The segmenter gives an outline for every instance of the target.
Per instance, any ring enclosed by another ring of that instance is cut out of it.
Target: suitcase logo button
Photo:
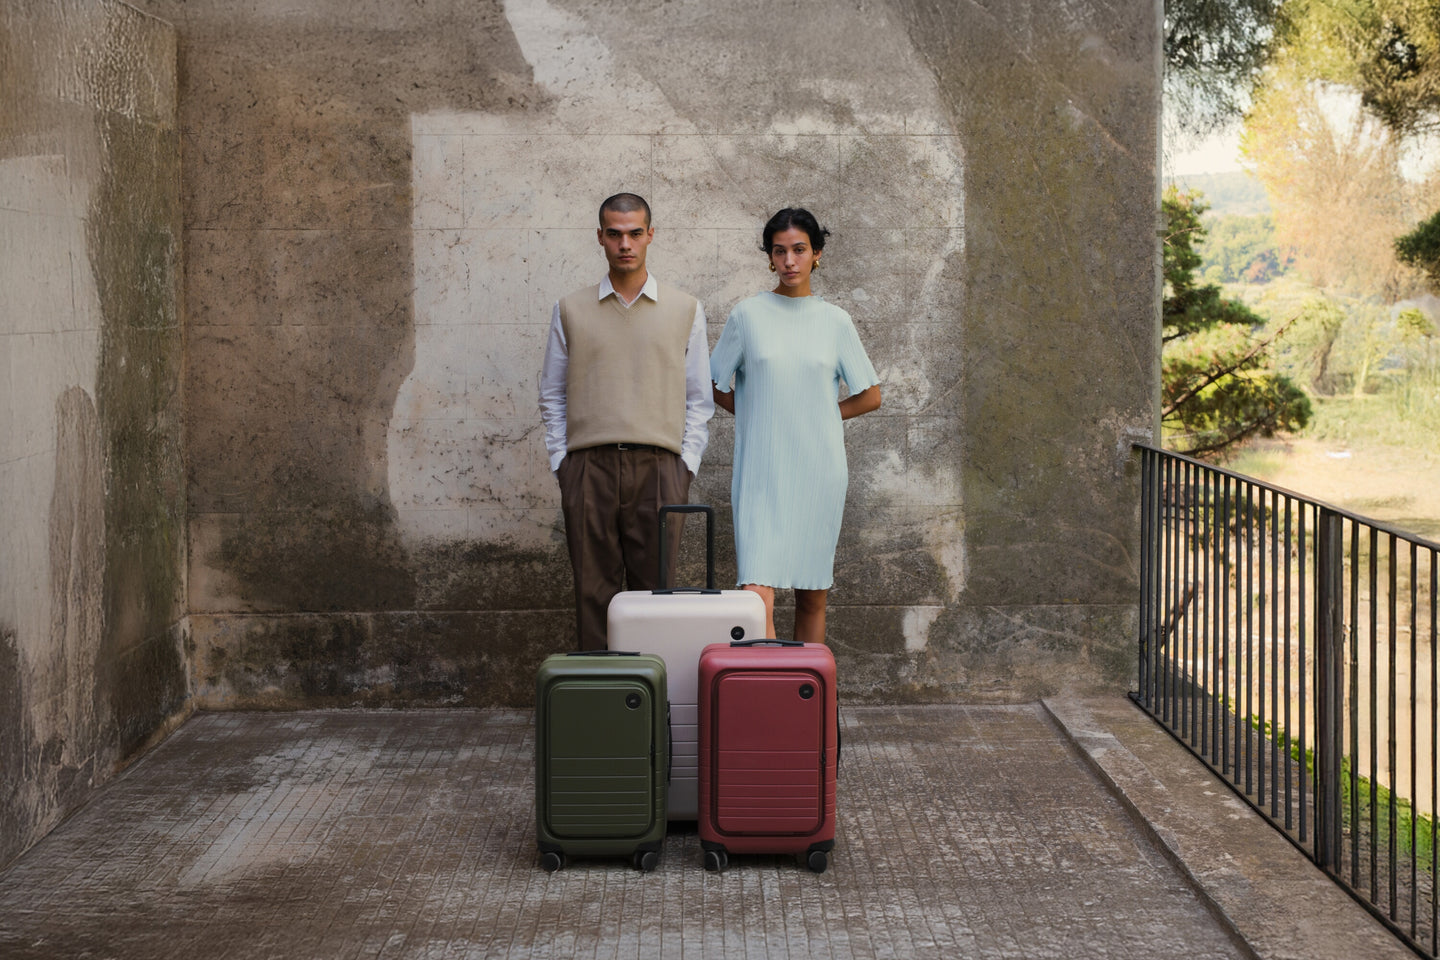
[[[801,698],[807,700],[813,698],[816,689],[810,684],[806,683],[799,688],[799,694]]]
[[[632,692],[625,697],[625,703],[628,708],[633,710],[638,709],[641,705],[641,698],[638,693]]]

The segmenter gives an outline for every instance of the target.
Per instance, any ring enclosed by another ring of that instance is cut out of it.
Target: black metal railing
[[[1440,663],[1437,659],[1437,556],[1440,546],[1366,518],[1180,455],[1140,445],[1142,468],[1142,536],[1138,703],[1310,857],[1416,950],[1433,958],[1440,953],[1440,906],[1434,882],[1440,868],[1435,815],[1439,808]]]

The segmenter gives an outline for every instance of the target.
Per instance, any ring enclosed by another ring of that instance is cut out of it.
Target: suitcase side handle
[[[703,513],[706,518],[706,580],[705,593],[717,593],[714,580],[714,511],[710,505],[700,504],[670,504],[661,506],[659,512],[660,539],[658,585],[653,593],[661,594],[677,592],[668,586],[667,568],[668,538],[666,534],[666,518],[668,513]]]
[[[791,639],[763,638],[731,641],[730,647],[749,647],[765,645],[785,647],[803,647],[805,642]]]

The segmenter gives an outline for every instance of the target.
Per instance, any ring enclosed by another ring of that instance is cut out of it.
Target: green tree
[[[1284,28],[1276,39],[1276,59],[1293,63],[1295,74],[1307,80],[1339,85],[1357,92],[1364,108],[1400,143],[1421,135],[1440,132],[1440,0],[1287,0]],[[1400,262],[1425,271],[1436,289],[1440,289],[1440,216],[1440,212],[1394,241],[1394,251]],[[1417,200],[1432,210],[1436,201],[1433,188],[1429,200]]]
[[[1207,280],[1225,283],[1265,283],[1280,277],[1293,261],[1292,251],[1280,249],[1275,240],[1273,222],[1268,215],[1241,216],[1232,215],[1209,219],[1206,223],[1207,235],[1201,251],[1204,265],[1202,271]]]
[[[1436,436],[1436,426],[1440,424],[1440,365],[1437,361],[1437,323],[1418,308],[1410,308],[1401,312],[1397,318],[1405,355],[1405,365],[1409,375],[1398,384],[1396,402],[1402,418],[1415,425],[1416,433]]]
[[[1342,85],[1357,91],[1365,108],[1388,128],[1401,136],[1440,127],[1440,0],[1286,0],[1284,28],[1277,35],[1275,48],[1300,66],[1302,74],[1309,79]]]
[[[1424,271],[1435,291],[1440,294],[1440,211],[1410,232],[1399,237],[1394,244],[1397,257],[1401,262]]]
[[[1333,394],[1337,386],[1331,368],[1334,350],[1345,321],[1345,312],[1337,303],[1322,294],[1318,293],[1306,298],[1294,314],[1295,320],[1279,349],[1280,367],[1292,376],[1303,378],[1313,393],[1323,396]]]
[[[1266,339],[1255,336],[1265,321],[1241,302],[1224,298],[1218,285],[1197,283],[1195,273],[1202,261],[1195,248],[1206,236],[1201,217],[1206,207],[1198,196],[1167,187],[1162,203],[1166,226],[1163,235],[1164,304],[1162,314],[1162,421],[1169,447],[1196,456],[1215,455],[1253,436],[1270,436],[1303,428],[1311,416],[1310,400],[1293,382],[1270,366],[1269,349],[1284,328]]]
[[[1417,275],[1396,261],[1392,239],[1412,220],[1427,194],[1428,186],[1407,181],[1401,172],[1402,146],[1400,138],[1355,105],[1353,92],[1346,103],[1345,88],[1327,86],[1306,77],[1301,61],[1281,55],[1268,74],[1246,122],[1240,146],[1272,198],[1277,242],[1295,251],[1297,268],[1316,286],[1391,303],[1417,291]]]
[[[1427,340],[1433,338],[1436,332],[1436,326],[1420,309],[1412,307],[1401,311],[1397,318],[1397,322],[1402,338],[1408,343],[1412,343]]]
[[[1374,0],[1375,15],[1366,21],[1367,32],[1357,53],[1360,67],[1362,102],[1391,128],[1403,133],[1440,127],[1440,0]]]
[[[1353,373],[1352,393],[1356,398],[1372,391],[1375,372],[1401,347],[1399,331],[1387,307],[1368,301],[1352,302],[1337,348],[1345,357]]]
[[[1168,117],[1178,129],[1194,134],[1205,134],[1237,118],[1243,111],[1251,89],[1270,56],[1284,0],[1165,0],[1163,48],[1165,60],[1165,90]]]

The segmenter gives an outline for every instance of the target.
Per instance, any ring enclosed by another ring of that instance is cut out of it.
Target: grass
[[[1350,757],[1342,757],[1340,776],[1342,828],[1355,836],[1359,828],[1370,825],[1372,810],[1375,818],[1374,848],[1388,851],[1392,832],[1390,807],[1393,801],[1395,809],[1394,836],[1398,858],[1413,859],[1423,871],[1430,873],[1437,836],[1434,816],[1415,812],[1411,801],[1353,771]],[[1298,744],[1282,731],[1278,735],[1279,743],[1313,780],[1315,766],[1313,749],[1307,748],[1302,752]],[[1250,726],[1267,742],[1276,736],[1270,721],[1261,723],[1257,717],[1250,716]]]
[[[1374,847],[1378,850],[1388,850],[1391,838],[1390,804],[1394,803],[1395,809],[1393,830],[1398,857],[1409,860],[1413,855],[1419,868],[1430,873],[1435,841],[1435,821],[1433,816],[1416,813],[1411,802],[1379,784],[1372,784],[1368,778],[1356,775],[1351,771],[1349,758],[1343,758],[1341,773],[1343,825],[1354,836],[1358,825],[1370,824],[1373,809],[1375,824]]]
[[[1386,446],[1403,448],[1416,453],[1440,454],[1440,377],[1429,375],[1384,381],[1377,393],[1358,396],[1312,397],[1314,413],[1311,423],[1301,435],[1331,444],[1364,447]]]
[[[1434,480],[1440,465],[1440,387],[1425,387],[1435,380],[1414,376],[1406,380],[1390,380],[1380,392],[1359,396],[1316,397],[1314,421],[1301,435],[1270,441],[1255,441],[1226,464],[1235,471],[1313,499],[1347,509],[1433,541],[1440,535],[1440,487]]]
[[[1250,447],[1239,452],[1227,466],[1234,471],[1245,475],[1263,478],[1277,474],[1284,463],[1285,458],[1283,454],[1275,452],[1273,448],[1260,448]]]

